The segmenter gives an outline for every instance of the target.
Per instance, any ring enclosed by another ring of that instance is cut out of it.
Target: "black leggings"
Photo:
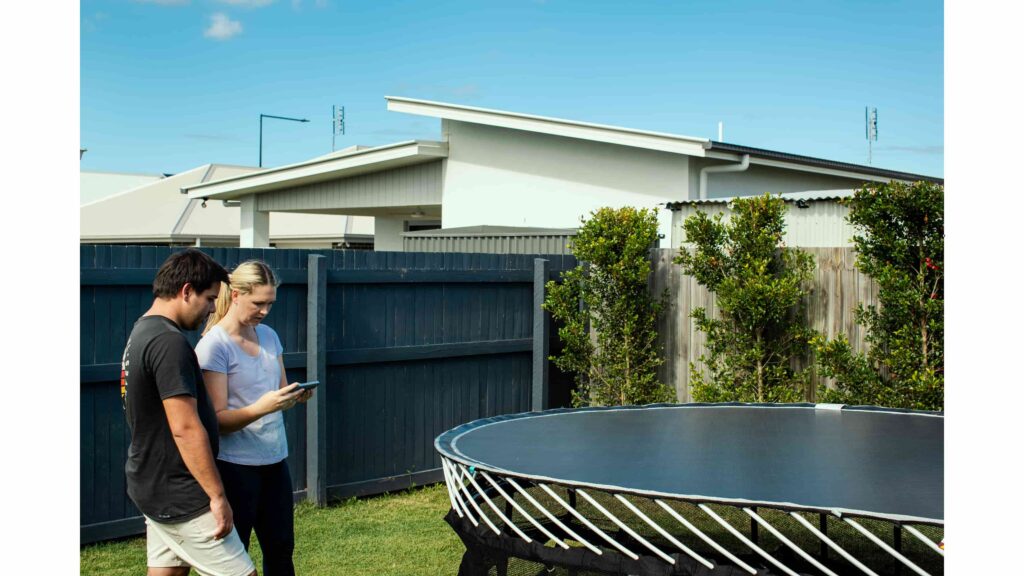
[[[248,466],[217,460],[217,464],[233,514],[234,525],[243,544],[248,552],[251,533],[254,529],[263,554],[263,576],[295,576],[292,558],[294,542],[293,505],[292,483],[287,462],[283,460],[275,464],[259,466]]]

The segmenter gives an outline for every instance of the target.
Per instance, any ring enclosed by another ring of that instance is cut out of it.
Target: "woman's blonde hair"
[[[271,285],[275,287],[279,286],[279,281],[272,269],[262,261],[256,260],[250,260],[240,263],[229,275],[229,282],[221,284],[220,292],[217,299],[215,311],[209,318],[203,333],[204,335],[226,315],[232,302],[231,297],[232,290],[236,290],[241,294],[251,294],[256,287]]]

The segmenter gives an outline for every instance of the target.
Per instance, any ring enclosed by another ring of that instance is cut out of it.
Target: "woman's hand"
[[[264,415],[279,411],[287,410],[292,407],[298,402],[300,397],[304,395],[304,391],[297,390],[297,383],[293,383],[287,387],[268,392],[259,398],[255,404],[256,409]]]

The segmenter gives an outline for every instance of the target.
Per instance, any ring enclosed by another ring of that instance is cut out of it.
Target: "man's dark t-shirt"
[[[188,395],[196,398],[199,417],[209,437],[214,458],[218,451],[218,430],[216,416],[203,384],[202,373],[193,349],[177,325],[166,317],[156,315],[141,317],[135,324],[125,349],[122,362],[121,390],[127,421],[132,438],[125,467],[128,495],[146,516],[163,523],[182,522],[201,515],[209,509],[209,498],[186,467],[171,433],[162,401],[173,396]]]

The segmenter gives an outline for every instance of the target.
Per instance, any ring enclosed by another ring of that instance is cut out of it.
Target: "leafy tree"
[[[780,197],[765,196],[742,198],[731,201],[731,218],[726,221],[721,213],[713,218],[699,211],[685,220],[684,228],[688,242],[694,249],[682,249],[675,262],[715,295],[720,313],[718,318],[711,317],[703,307],[693,310],[690,315],[707,338],[706,351],[700,358],[709,373],[699,370],[695,363],[690,362],[690,379],[693,398],[698,401],[791,402],[802,400],[809,382],[809,370],[793,370],[792,361],[808,352],[812,331],[805,326],[801,302],[806,293],[805,283],[811,278],[814,266],[812,256],[802,251],[785,248],[783,243],[785,203]]]
[[[857,306],[856,321],[868,329],[866,340],[871,347],[866,355],[854,354],[845,336],[829,341],[818,337],[814,343],[821,374],[836,379],[836,389],[820,387],[820,401],[853,404],[875,404],[889,407],[942,410],[944,394],[943,361],[943,256],[944,252],[943,185],[926,182],[907,183],[894,181],[887,184],[867,184],[843,202],[851,208],[847,219],[858,231],[853,239],[857,253],[857,268],[878,282],[880,306]]]
[[[650,297],[648,283],[652,265],[648,252],[657,240],[657,210],[627,208],[602,208],[591,213],[591,220],[581,219],[582,225],[572,243],[572,251],[579,261],[587,264],[562,273],[560,284],[552,281],[546,285],[548,293],[544,306],[561,325],[558,334],[564,345],[562,354],[549,358],[563,371],[573,373],[576,385],[573,395],[573,405],[622,405],[674,401],[674,390],[658,381],[656,371],[662,361],[657,348],[656,319],[663,305]],[[596,338],[592,340],[591,328]]]

